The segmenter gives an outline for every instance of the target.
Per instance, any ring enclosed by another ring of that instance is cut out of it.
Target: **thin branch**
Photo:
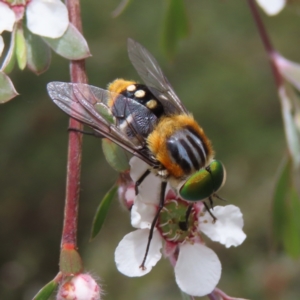
[[[77,248],[77,233],[78,211],[80,184],[81,159],[82,153],[82,134],[74,131],[69,131],[68,157],[67,168],[66,191],[63,231],[61,245],[62,248]],[[70,77],[72,82],[78,82],[87,83],[87,77],[85,69],[85,60],[70,61]],[[82,26],[79,0],[66,0],[66,5],[68,9],[70,22],[82,33]],[[69,128],[72,128],[82,130],[83,125],[79,122],[71,118],[70,117]]]
[[[270,62],[272,71],[275,81],[278,90],[281,87],[284,81],[274,61],[274,55],[276,55],[277,54],[272,44],[264,25],[254,0],[247,0],[253,17],[256,24],[262,41],[265,49],[268,55]]]

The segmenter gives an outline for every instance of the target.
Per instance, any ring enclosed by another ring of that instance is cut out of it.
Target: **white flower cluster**
[[[3,39],[1,35],[4,30],[12,32],[15,24],[22,19],[25,11],[28,29],[33,33],[42,36],[52,38],[57,38],[62,36],[66,30],[69,24],[68,13],[66,6],[59,0],[32,0],[6,1],[4,0],[0,2],[0,54],[1,56],[4,46]]]
[[[140,267],[144,257],[151,225],[158,208],[158,194],[161,182],[160,178],[150,174],[139,187],[139,194],[133,198],[134,204],[131,210],[131,224],[137,229],[124,237],[116,248],[115,255],[116,264],[119,271],[129,277],[142,276],[150,272],[162,256],[161,250],[164,246],[164,254],[173,262],[176,281],[180,289],[191,296],[203,296],[212,292],[218,284],[221,274],[221,264],[216,253],[205,245],[201,232],[214,241],[218,241],[228,247],[240,245],[245,239],[247,235],[242,231],[243,223],[243,217],[239,208],[233,205],[221,206],[214,207],[213,213],[217,219],[215,222],[209,213],[205,210],[202,202],[189,203],[177,197],[169,187],[166,195],[164,207],[161,212],[154,230],[148,254],[143,268]],[[131,160],[131,177],[135,182],[149,166],[134,156]],[[185,221],[186,211],[192,205],[190,215],[184,227],[180,228],[180,220]]]

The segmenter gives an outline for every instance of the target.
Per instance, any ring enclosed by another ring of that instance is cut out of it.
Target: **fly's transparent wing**
[[[109,102],[116,97],[123,97],[124,109],[128,109],[128,106],[133,111],[146,108],[133,100],[97,87],[79,83],[51,82],[47,86],[48,94],[57,106],[70,116],[91,127],[102,135],[111,140],[129,152],[143,160],[150,165],[154,163],[144,150],[145,142],[144,138],[139,136],[135,141],[131,140],[116,126],[114,117],[111,113]],[[134,123],[133,119],[133,123],[129,125],[133,128],[139,128],[139,124]],[[127,111],[127,115],[131,113],[131,111]]]
[[[86,102],[86,99],[89,98],[92,104],[96,99],[103,99],[99,104],[104,104],[103,110],[106,110],[109,116],[105,103],[107,103],[106,94],[102,94],[102,90],[97,91],[97,89],[93,92],[94,87],[83,84],[74,84],[62,82],[50,82],[47,86],[48,93],[50,97],[56,105],[66,113],[72,117],[96,129],[101,126],[101,130],[109,132],[109,123],[113,123],[113,120],[109,121],[108,117],[103,117],[103,121],[100,116],[94,116],[92,112],[90,112],[84,108],[80,101],[80,100]],[[100,118],[100,122],[97,120]]]
[[[166,114],[183,113],[189,114],[187,110],[178,97],[172,87],[165,75],[163,73],[155,58],[141,45],[132,39],[128,39],[128,54],[131,61],[134,67],[144,82],[155,96],[160,100],[165,110]]]

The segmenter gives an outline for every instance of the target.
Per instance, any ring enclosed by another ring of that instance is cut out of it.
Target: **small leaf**
[[[110,165],[113,168],[118,172],[122,172],[127,170],[130,168],[129,163],[129,154],[122,148],[113,142],[103,137],[102,142],[102,146],[103,152],[107,161]]]
[[[51,52],[49,46],[43,41],[41,37],[38,36],[33,34],[25,27],[24,30],[24,34],[26,43],[27,55],[27,65],[30,70],[35,73],[39,75],[47,70],[50,64],[51,58]]]
[[[284,241],[285,250],[289,256],[295,259],[300,256],[300,217],[299,219],[300,213],[300,200],[295,188],[291,187],[289,193],[288,213],[288,217],[286,220],[285,233],[283,237]]]
[[[65,276],[72,276],[82,272],[83,268],[83,266],[81,258],[79,254],[74,248],[70,248],[66,246],[67,247],[62,248],[60,255],[60,260],[59,264],[60,266],[60,270],[63,274]]]
[[[11,72],[15,64],[16,59],[15,54],[15,45],[16,27],[15,27],[11,35],[10,45],[9,48],[8,53],[7,53],[5,58],[1,67],[1,71],[5,72],[7,74]]]
[[[175,54],[179,40],[187,36],[188,34],[188,20],[185,7],[183,0],[168,0],[168,5],[166,14],[164,22],[164,26],[162,34],[162,42],[163,48],[167,55],[172,57]]]
[[[297,125],[293,116],[292,102],[288,94],[285,86],[281,86],[279,90],[279,95],[281,103],[281,106],[284,124],[285,131],[289,152],[293,160],[294,167],[297,168],[300,166],[300,136],[297,127]]]
[[[290,175],[291,169],[291,162],[288,158],[283,164],[282,168],[281,168],[279,177],[277,181],[274,195],[273,204],[273,236],[275,243],[279,244],[285,233],[284,225],[289,216],[287,211],[286,202],[288,194],[288,191],[291,179]]]
[[[26,45],[25,39],[22,27],[18,27],[16,30],[15,43],[15,53],[19,68],[22,70],[25,68],[27,60]]]
[[[105,219],[111,203],[118,189],[118,187],[114,185],[106,194],[98,207],[94,218],[92,227],[91,240],[94,239],[101,229]]]
[[[18,94],[15,89],[13,84],[9,77],[4,73],[0,71],[0,103],[4,103],[7,102],[13,98],[18,95]]]
[[[117,17],[121,15],[126,9],[132,1],[133,0],[121,0],[121,1],[114,11],[112,13],[112,17],[116,18]]]
[[[43,37],[43,40],[58,54],[70,60],[79,60],[90,56],[90,52],[86,41],[80,32],[70,23],[65,33],[59,38],[54,39]]]
[[[104,103],[96,103],[94,106],[94,107],[99,114],[108,122],[112,124],[114,123],[114,119],[112,114],[109,110],[105,105],[102,104]]]
[[[33,300],[48,300],[56,289],[57,289],[59,283],[54,280],[53,280],[48,283],[34,296]]]

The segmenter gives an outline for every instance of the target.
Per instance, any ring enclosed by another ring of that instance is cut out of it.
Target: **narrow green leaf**
[[[24,29],[24,33],[26,45],[27,53],[27,65],[30,70],[35,73],[39,75],[47,70],[50,64],[51,58],[51,52],[49,46],[43,41],[41,37],[33,34],[25,27]]]
[[[292,102],[287,92],[286,87],[282,86],[279,90],[279,95],[281,103],[282,112],[284,124],[286,138],[290,155],[292,156],[294,167],[297,168],[300,166],[300,135],[297,128],[297,125],[293,116],[293,107]],[[293,91],[289,91],[290,94]]]
[[[116,18],[117,17],[121,15],[128,7],[129,5],[132,1],[133,0],[121,0],[119,4],[116,8],[112,13],[112,17]]]
[[[118,188],[115,184],[106,194],[102,200],[100,204],[97,209],[93,222],[91,236],[91,240],[94,239],[101,229],[105,219],[111,203],[118,189]]]
[[[284,249],[289,256],[293,258],[298,258],[300,255],[300,199],[294,186],[293,187],[292,172],[292,162],[290,157],[283,165],[275,190],[273,208],[273,234],[275,243],[283,245]]]
[[[15,53],[19,68],[22,70],[25,68],[27,60],[26,45],[25,39],[22,27],[18,27],[16,31],[15,42]]]
[[[80,32],[70,23],[66,31],[62,37],[54,39],[43,37],[43,40],[58,54],[70,60],[79,60],[91,56],[88,46],[86,41]]]
[[[163,48],[167,55],[173,57],[175,54],[178,44],[180,40],[188,35],[188,20],[185,7],[183,0],[168,0],[167,9],[164,22],[162,34],[162,44]]]
[[[75,249],[71,248],[70,249],[66,247],[61,250],[60,256],[60,260],[59,264],[60,266],[60,270],[64,276],[72,276],[82,272],[83,268],[83,266],[81,258],[79,254]]]
[[[48,283],[34,296],[33,300],[48,300],[56,289],[57,289],[59,283],[53,280]]]
[[[2,65],[1,67],[1,71],[5,72],[6,74],[10,73],[13,69],[15,64],[16,59],[15,52],[15,45],[16,27],[15,27],[11,35],[11,37],[9,49],[6,55]]]
[[[129,163],[129,154],[124,149],[117,145],[113,142],[103,137],[102,142],[102,147],[105,157],[107,161],[116,171],[121,172],[128,170],[130,168]]]
[[[299,196],[296,191],[295,188],[291,188],[289,192],[288,214],[288,218],[286,220],[285,233],[283,237],[284,239],[284,246],[286,251],[289,256],[295,259],[300,257],[300,252],[300,201]]]
[[[291,163],[290,159],[287,159],[282,166],[282,168],[276,184],[273,202],[273,212],[272,210],[273,218],[272,217],[273,225],[273,238],[275,243],[278,244],[282,240],[285,233],[285,228],[284,224],[285,224],[288,217],[287,204],[286,206],[287,201],[288,191],[291,179],[290,177],[291,167]]]
[[[0,104],[7,102],[13,98],[18,95],[17,91],[16,91],[12,82],[8,76],[4,73],[0,71]]]

